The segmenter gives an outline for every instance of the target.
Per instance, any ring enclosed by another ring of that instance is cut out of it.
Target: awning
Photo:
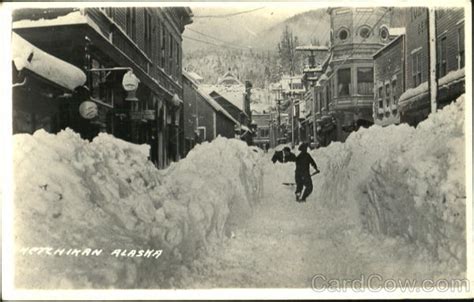
[[[72,92],[76,88],[85,84],[87,78],[85,73],[77,67],[58,58],[47,53],[36,47],[15,33],[12,33],[12,60],[14,63],[17,70],[27,69],[32,72]]]

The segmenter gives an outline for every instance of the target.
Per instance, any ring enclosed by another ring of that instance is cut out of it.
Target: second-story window
[[[464,68],[465,63],[465,59],[464,40],[464,23],[462,23],[458,30],[458,35],[457,39],[458,53],[457,57],[458,59],[458,67],[459,69]]]
[[[383,106],[384,100],[383,102],[384,97],[383,90],[383,86],[379,86],[378,89],[378,108],[383,108]]]
[[[340,69],[337,71],[337,75],[338,79],[337,78],[338,84],[338,97],[341,96],[348,96],[350,95],[351,75],[351,69],[349,68],[343,68],[345,69]]]
[[[127,8],[126,11],[126,32],[129,37],[133,40],[135,40],[136,36],[136,8],[134,7],[132,8]]]
[[[168,52],[169,57],[168,64],[168,68],[167,73],[170,75],[174,74],[173,73],[173,54],[174,56],[173,49],[173,45],[174,43],[171,32],[170,34],[169,32],[169,54]]]
[[[447,43],[446,45],[447,38],[445,35],[438,40],[438,58],[437,67],[438,77],[443,77],[447,72]]]
[[[145,29],[144,35],[145,41],[145,53],[150,56],[151,56],[152,52],[152,22],[151,15],[146,9],[144,13]]]
[[[180,59],[181,54],[178,41],[177,43],[176,41],[176,75],[178,79],[181,72],[181,57]]]
[[[358,94],[363,95],[373,95],[373,81],[374,83],[373,75],[373,68],[371,67],[362,67],[357,69],[357,88]]]
[[[416,87],[421,84],[421,68],[422,64],[421,55],[421,51],[415,52],[417,53],[412,54],[412,72],[413,88]]]
[[[161,24],[161,62],[160,67],[164,69],[165,68],[166,56],[166,32],[164,24]]]

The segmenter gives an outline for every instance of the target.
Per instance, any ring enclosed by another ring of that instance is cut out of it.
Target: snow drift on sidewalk
[[[185,274],[187,265],[214,240],[221,240],[241,220],[249,215],[261,189],[260,153],[248,148],[243,142],[219,138],[212,143],[202,144],[189,153],[188,157],[164,171],[158,171],[147,159],[150,148],[146,145],[134,145],[105,134],[100,135],[90,142],[81,139],[79,135],[68,129],[55,135],[49,134],[41,130],[32,135],[14,135],[14,158],[15,180],[14,221],[16,268],[16,286],[20,288],[130,288],[173,287],[181,274]],[[23,255],[22,248],[49,247],[53,249],[102,249],[100,256],[71,255],[52,256],[45,254]],[[132,257],[133,250],[163,250],[160,257]],[[116,249],[127,250],[123,257],[117,257],[111,254]]]
[[[466,199],[465,186],[464,96],[435,114],[431,115],[415,129],[406,125],[382,127],[376,126],[361,130],[350,135],[345,143],[333,143],[326,147],[312,152],[325,177],[319,177],[315,189],[322,197],[322,202],[333,203],[351,214],[346,216],[355,219],[367,229],[374,233],[403,238],[427,249],[437,258],[450,265],[451,269],[465,270],[466,253],[465,232],[465,211]]]

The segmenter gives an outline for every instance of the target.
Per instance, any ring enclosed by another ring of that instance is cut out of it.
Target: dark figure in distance
[[[316,171],[316,173],[320,173],[314,160],[308,152],[307,153],[308,144],[304,143],[299,146],[299,153],[294,160],[296,164],[295,176],[296,190],[295,194],[297,202],[305,202],[307,197],[312,193],[313,187],[310,171],[310,164]],[[302,197],[301,194],[304,187],[304,191]],[[291,155],[289,159],[292,159]]]
[[[282,151],[275,151],[275,152],[271,159],[273,163],[276,163],[277,161],[281,163],[287,163],[285,162],[293,161],[293,163],[296,159],[296,158],[295,154],[291,153],[290,148],[288,147],[284,147]]]

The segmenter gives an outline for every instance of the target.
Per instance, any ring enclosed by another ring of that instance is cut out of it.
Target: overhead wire
[[[194,30],[190,28],[185,29],[190,31],[211,39],[237,47],[244,49],[248,49],[248,47],[243,46],[232,43],[221,39],[213,36],[209,34],[205,33],[195,30]]]
[[[244,14],[249,13],[263,9],[266,6],[262,6],[264,7],[261,7],[249,10],[234,13],[215,15],[194,15],[193,18],[224,18],[231,17]]]

